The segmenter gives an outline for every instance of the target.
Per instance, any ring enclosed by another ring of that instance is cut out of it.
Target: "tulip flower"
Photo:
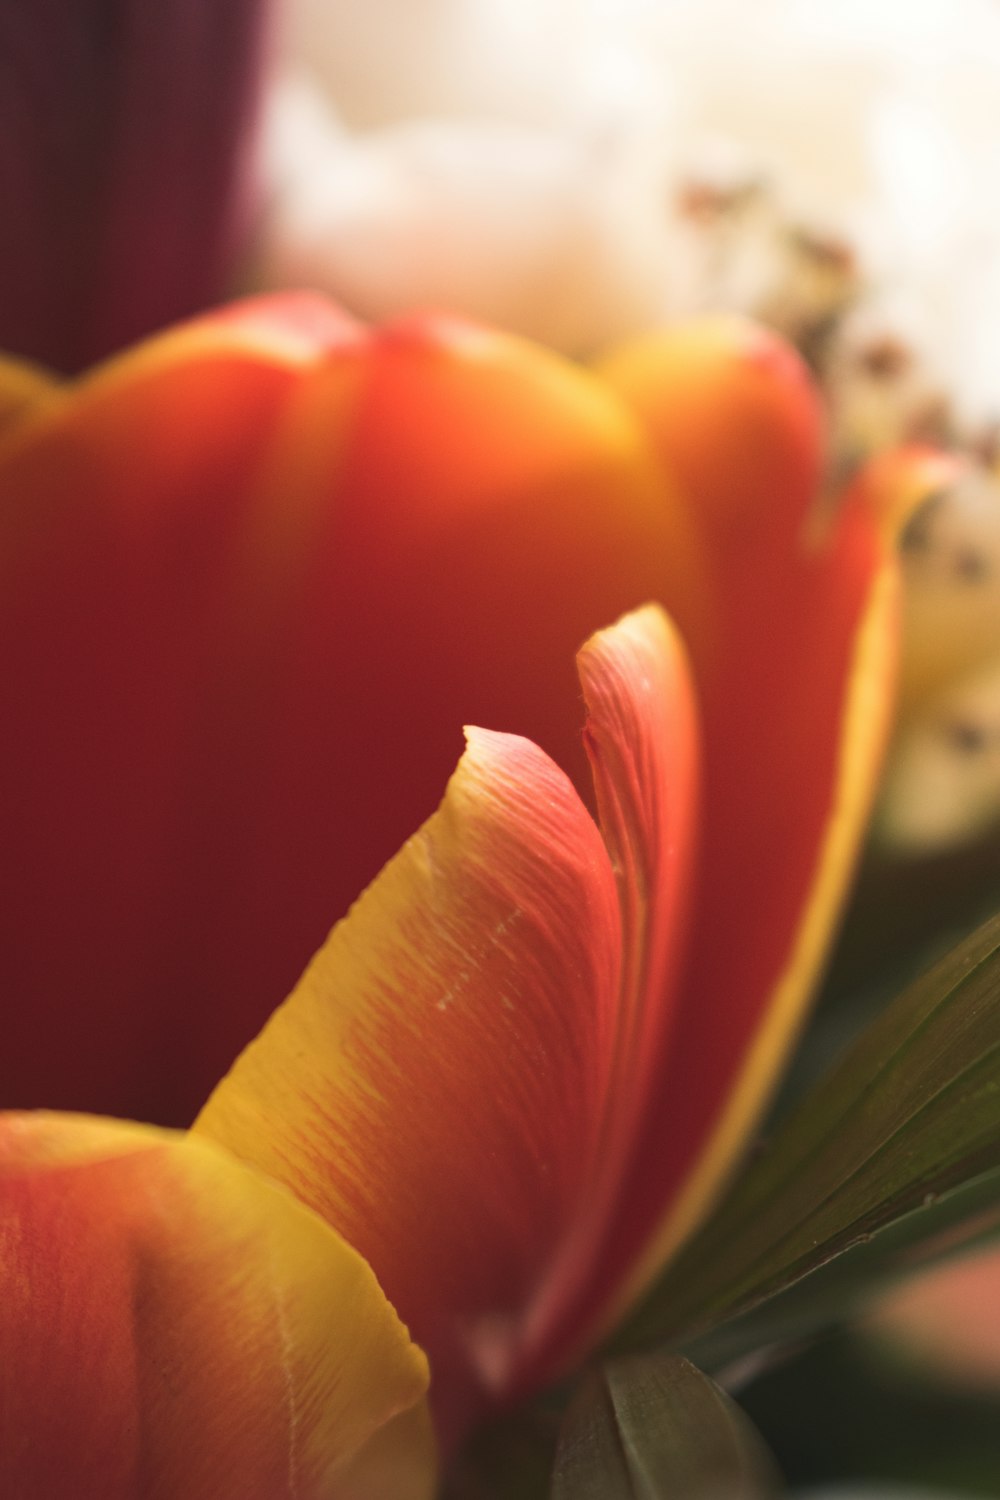
[[[886,712],[856,662],[878,642],[863,630],[870,579],[882,556],[864,499],[826,537],[803,530],[820,457],[815,396],[795,357],[773,338],[740,323],[715,323],[624,349],[601,375],[485,329],[431,317],[368,332],[315,300],[291,298],[249,305],[175,331],[70,385],[45,392],[7,427],[0,451],[4,508],[3,677],[8,719],[19,727],[5,744],[2,974],[5,992],[18,998],[4,1035],[3,1096],[8,1105],[87,1109],[173,1124],[187,1123],[235,1052],[253,1036],[330,926],[434,803],[458,752],[463,719],[527,734],[587,788],[569,661],[591,629],[648,598],[668,605],[692,652],[703,724],[705,800],[687,964],[723,1069],[740,1053],[765,995],[781,990],[782,1035],[791,1031],[841,890],[865,804],[857,780],[871,753],[845,749],[847,729],[875,744]],[[747,1001],[727,1010],[737,953]],[[713,1109],[708,1095],[690,1104],[697,1118]]]
[[[475,1419],[550,1380],[588,1349],[688,1231],[737,1149],[802,995],[801,973],[782,975],[783,994],[761,997],[738,960],[719,1008],[684,975],[699,832],[697,711],[689,662],[677,632],[653,604],[589,640],[579,657],[598,813],[596,823],[564,771],[526,738],[475,729],[441,806],[337,926],[295,990],[217,1088],[188,1136],[77,1116],[9,1115],[2,1125],[5,1240],[3,1474],[31,1498],[81,1472],[100,1495],[426,1495],[435,1469],[421,1397],[423,1367],[379,1287],[431,1358],[433,1414],[445,1454]],[[863,565],[857,595],[869,629],[886,624]],[[840,879],[844,828],[820,875]],[[826,921],[830,890],[814,891],[809,920]],[[816,937],[790,956],[796,970],[811,964]],[[835,815],[856,826],[856,788]],[[878,663],[865,640],[863,673]],[[869,756],[852,773],[870,780]],[[95,1379],[81,1378],[78,1348]]]
[[[204,1111],[198,1128],[289,1186],[364,1258],[432,1361],[438,1431],[448,1443],[477,1415],[546,1381],[599,1336],[705,1212],[771,1085],[821,961],[863,822],[886,713],[893,594],[879,506],[860,496],[825,533],[806,525],[819,457],[816,398],[794,354],[761,330],[724,320],[623,348],[599,375],[484,329],[429,316],[371,333],[313,299],[287,298],[237,308],[175,331],[64,387],[9,369],[0,465],[5,492],[4,685],[18,732],[5,746],[4,990],[13,996],[4,1056],[6,1099],[184,1120],[254,1030],[336,913],[418,819],[463,717],[531,732],[543,748],[478,734],[441,810],[338,928],[301,987]],[[558,655],[599,613],[646,597],[672,605],[691,661],[655,610],[636,617],[583,656],[603,839],[547,747],[583,789],[574,693]],[[338,1126],[301,1108],[316,1079],[286,1065],[300,1026],[348,1137],[325,1141],[305,1181],[300,1144]],[[260,1061],[285,1096],[270,1135],[259,1127]],[[104,1161],[60,1125],[57,1157]]]

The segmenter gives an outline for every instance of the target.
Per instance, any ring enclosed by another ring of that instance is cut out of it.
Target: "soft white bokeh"
[[[382,319],[418,306],[439,306],[480,318],[572,352],[584,352],[666,315],[669,259],[666,229],[656,203],[657,164],[615,125],[563,133],[521,123],[475,119],[458,126],[441,119],[416,120],[355,136],[344,130],[323,97],[302,76],[284,81],[275,97],[268,164],[276,195],[261,250],[264,284],[319,286],[365,318]]]
[[[960,681],[940,694],[926,710],[902,723],[882,788],[878,828],[881,839],[900,851],[925,852],[969,841],[1000,821],[1000,661]]]
[[[456,305],[532,333],[547,325],[544,303],[564,266],[567,291],[590,303],[593,316],[555,316],[550,341],[578,353],[581,326],[628,333],[636,320],[681,314],[704,294],[685,269],[684,229],[672,209],[684,173],[727,155],[732,169],[766,174],[790,217],[845,235],[862,250],[873,291],[909,305],[907,332],[977,421],[997,411],[1000,356],[984,328],[1000,313],[1000,125],[1000,8],[990,0],[858,0],[832,6],[808,0],[432,0],[285,0],[286,66],[317,84],[348,131],[316,173],[301,166],[320,157],[323,132],[280,93],[272,109],[272,205],[262,259],[264,281],[274,285],[300,267],[336,294],[383,315],[409,301],[439,301],[453,287]],[[761,286],[731,275],[713,296],[751,305]]]
[[[763,317],[820,359],[833,425],[838,477],[868,453],[912,437],[955,437],[979,445],[1000,415],[1000,4],[991,0],[543,0],[283,0],[282,72],[273,90],[264,136],[268,206],[250,276],[256,286],[316,286],[372,321],[430,304],[472,315],[582,357],[636,330],[707,309],[732,308]],[[927,557],[908,559],[908,592],[918,617],[940,620],[913,649],[931,659],[954,634],[978,628],[995,654],[955,673],[901,720],[878,827],[885,842],[913,852],[959,843],[1000,824],[1000,557],[990,541],[987,573],[971,582],[948,564],[950,537],[1000,531],[1000,488],[986,477],[974,507],[966,490],[950,500]]]
[[[657,87],[630,24],[646,7],[621,0],[616,5],[595,0],[290,0],[283,6],[285,57],[295,66],[307,68],[326,91],[351,129],[367,129],[414,118],[503,119],[544,126],[570,126],[632,100],[637,89]]]

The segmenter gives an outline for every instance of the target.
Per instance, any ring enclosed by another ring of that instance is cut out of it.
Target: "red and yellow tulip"
[[[643,339],[588,373],[518,340],[433,315],[372,332],[307,297],[245,305],[167,334],[66,387],[8,368],[0,449],[0,647],[9,732],[0,802],[5,852],[1,968],[10,1005],[2,1066],[5,1101],[186,1123],[346,905],[433,807],[458,752],[461,722],[479,723],[441,804],[334,930],[298,986],[216,1089],[188,1135],[66,1116],[10,1115],[2,1141],[4,1275],[17,1293],[0,1301],[4,1405],[20,1493],[47,1497],[75,1463],[99,1495],[423,1495],[434,1480],[421,1392],[424,1366],[395,1315],[430,1357],[432,1413],[445,1451],[477,1416],[553,1378],[600,1337],[706,1211],[769,1091],[823,957],[867,810],[888,711],[896,596],[883,507],[862,489],[825,528],[811,514],[821,449],[815,397],[798,361],[776,338],[733,320]],[[596,798],[588,790],[571,653],[624,610],[579,656]],[[246,1432],[254,1459],[231,1458]]]

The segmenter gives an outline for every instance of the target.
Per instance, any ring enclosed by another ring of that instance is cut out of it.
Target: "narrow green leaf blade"
[[[867,1029],[839,1063],[778,1127],[762,1152],[748,1166],[715,1215],[668,1270],[616,1342],[625,1349],[683,1340],[747,1313],[851,1248],[864,1245],[889,1225],[897,1225],[895,1255],[941,1231],[934,1215],[915,1212],[979,1178],[990,1185],[990,1173],[1000,1166],[1000,918],[998,914],[907,990]],[[979,1194],[975,1211],[985,1209]]]
[[[588,1376],[567,1413],[561,1433],[550,1500],[764,1500],[779,1493],[778,1475],[760,1436],[747,1417],[719,1387],[686,1360],[675,1355],[659,1354],[617,1360]]]
[[[905,1216],[871,1237],[856,1244],[740,1316],[717,1324],[696,1338],[684,1340],[684,1351],[702,1368],[713,1371],[738,1369],[748,1359],[747,1373],[752,1373],[763,1351],[797,1345],[833,1327],[899,1279],[944,1260],[1000,1241],[1000,1168],[980,1176]]]

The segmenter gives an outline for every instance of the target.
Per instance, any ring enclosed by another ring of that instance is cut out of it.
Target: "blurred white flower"
[[[905,853],[930,852],[972,840],[1000,824],[1000,492],[995,477],[980,467],[972,467],[955,485],[933,498],[912,518],[903,539],[906,644],[901,701],[889,763],[883,782],[875,833],[883,844]]]
[[[633,22],[645,7],[630,0],[457,0],[285,0],[283,50],[289,64],[307,69],[329,96],[350,128],[362,130],[416,118],[492,119],[551,127],[572,127],[607,111],[633,105],[636,91],[657,83],[635,40]]]
[[[340,127],[301,107],[295,89],[277,88],[271,113],[269,161],[272,197],[259,266],[268,285],[296,270],[367,312],[390,314],[405,301],[444,301],[531,333],[552,324],[547,339],[570,351],[712,302],[799,325],[818,263],[801,253],[802,241],[849,244],[860,265],[870,314],[858,337],[868,339],[881,311],[973,422],[997,416],[1000,358],[985,328],[1000,311],[1000,211],[993,188],[1000,166],[996,101],[1000,64],[1000,8],[990,0],[755,0],[399,0],[287,0],[284,67],[322,92]],[[757,185],[757,213],[742,215],[738,234],[704,214],[692,233],[692,187],[718,186],[720,174],[729,187]],[[592,311],[550,318],[543,305],[563,278],[565,304],[584,299]],[[842,280],[813,296],[817,319],[837,306],[837,293],[857,291]]]
[[[1000,822],[1000,659],[984,671],[947,688],[925,711],[901,720],[882,787],[877,832],[883,842],[902,852],[924,853],[971,840]]]
[[[259,248],[259,282],[271,286],[308,285],[329,291],[354,312],[376,321],[421,305],[436,305],[483,319],[574,353],[586,353],[667,314],[668,243],[657,195],[656,164],[614,125],[565,133],[514,122],[473,119],[458,125],[443,119],[418,120],[355,136],[344,130],[316,89],[300,78],[284,81],[275,95],[267,161],[275,195]]]
[[[263,140],[269,203],[250,277],[255,285],[320,287],[363,317],[377,321],[419,305],[438,305],[492,322],[582,357],[640,328],[705,310],[734,309],[762,318],[799,343],[824,383],[834,432],[833,483],[866,455],[912,437],[967,446],[985,465],[909,532],[907,687],[878,827],[883,843],[908,852],[945,848],[1000,824],[1000,490],[995,475],[1000,425],[1000,5],[993,0],[712,0],[285,0],[281,63]]]

